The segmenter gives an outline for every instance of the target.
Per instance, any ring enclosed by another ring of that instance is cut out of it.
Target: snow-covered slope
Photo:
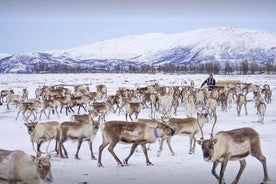
[[[276,34],[263,31],[238,28],[230,28],[220,27],[218,28],[210,28],[202,29],[175,34],[150,33],[141,35],[132,35],[114,39],[99,42],[68,49],[37,53],[24,53],[19,55],[15,55],[8,58],[4,58],[0,60],[1,72],[13,72],[22,67],[15,67],[12,63],[22,64],[26,69],[31,70],[35,62],[52,63],[58,63],[73,66],[81,64],[83,65],[104,66],[114,65],[118,60],[122,65],[146,63],[156,65],[160,65],[166,63],[170,63],[178,65],[189,63],[211,61],[217,61],[221,62],[228,61],[242,61],[246,59],[261,62],[266,62],[275,59],[276,55]],[[8,65],[13,68],[3,68]]]

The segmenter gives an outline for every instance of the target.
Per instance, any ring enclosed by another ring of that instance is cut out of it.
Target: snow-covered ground
[[[157,158],[158,142],[152,145],[149,153],[149,157],[154,166],[146,166],[144,155],[140,152],[135,153],[129,161],[130,166],[120,168],[106,148],[103,152],[102,161],[104,168],[98,168],[97,161],[91,160],[87,142],[83,144],[79,155],[81,160],[74,159],[74,155],[78,144],[69,141],[64,144],[69,153],[69,159],[62,159],[53,155],[51,160],[52,166],[52,171],[55,184],[62,184],[95,183],[99,184],[116,183],[141,184],[150,183],[150,184],[187,183],[195,184],[204,183],[217,183],[211,172],[212,164],[204,161],[201,152],[200,146],[196,146],[195,154],[192,155],[188,154],[188,137],[178,136],[173,137],[171,144],[177,155],[173,156],[170,153],[166,144],[164,144],[164,149],[160,157]],[[157,82],[161,85],[179,85],[188,83],[194,79],[196,87],[200,87],[201,83],[208,75],[170,75],[158,74],[154,75],[144,74],[56,74],[30,75],[0,74],[0,90],[7,89],[12,89],[18,94],[22,94],[22,88],[28,88],[30,98],[35,98],[34,92],[35,88],[44,85],[50,85],[63,84],[72,85],[85,84],[89,85],[91,91],[95,91],[97,84],[104,84],[107,86],[108,94],[114,94],[117,87],[127,87],[132,89]],[[251,127],[258,131],[260,135],[263,153],[266,157],[270,179],[270,183],[276,183],[276,154],[275,150],[276,140],[276,118],[275,103],[276,75],[262,75],[230,76],[216,75],[216,80],[231,79],[236,79],[246,82],[262,85],[266,83],[270,85],[274,93],[272,99],[272,104],[268,104],[264,124],[257,123],[257,117],[253,102],[249,102],[248,107],[248,116],[246,116],[243,108],[240,117],[237,116],[235,105],[226,112],[222,112],[218,107],[218,122],[215,128],[215,132],[222,130],[228,130],[241,127]],[[21,117],[15,122],[15,117],[17,110],[13,105],[8,112],[5,103],[0,109],[0,148],[13,150],[18,149],[24,150],[26,153],[35,155],[30,142],[30,138],[24,125]],[[263,171],[261,163],[250,155],[247,159],[247,166],[241,178],[239,183],[244,184],[253,183],[260,183],[263,178]],[[238,171],[239,167],[239,162],[229,162],[225,174],[226,183],[232,182]],[[114,151],[122,161],[128,155],[130,146],[125,144],[118,144]],[[98,148],[102,141],[101,132],[99,131],[93,143],[93,149],[97,158],[98,155]],[[124,120],[124,115],[109,113],[106,118],[108,120],[120,119]],[[70,119],[64,112],[59,119],[53,114],[50,119],[61,122]],[[211,130],[212,123],[208,123],[203,129],[206,136]],[[149,117],[149,109],[144,109],[139,117]],[[177,111],[178,117],[184,117],[183,105]],[[50,147],[51,151],[54,147],[54,141],[52,141]],[[41,121],[48,121],[43,115]],[[252,92],[247,98],[252,99]],[[41,149],[45,150],[47,143]],[[198,133],[197,138],[201,137]]]

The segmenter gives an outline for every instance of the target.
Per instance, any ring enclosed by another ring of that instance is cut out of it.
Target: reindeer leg
[[[189,137],[190,141],[189,139],[190,143],[189,154],[192,154],[193,152],[192,146],[193,142],[193,137],[194,139],[193,135],[190,135]]]
[[[219,180],[219,184],[224,184],[225,183],[224,180],[224,172],[225,172],[228,161],[228,159],[224,159],[221,163],[221,167]]]
[[[192,152],[190,153],[194,154],[195,153],[196,139],[194,134],[192,137]]]
[[[130,114],[129,115],[129,116],[131,120],[132,121],[133,121],[132,116],[131,118],[132,113]]]
[[[263,166],[264,175],[263,182],[262,180],[261,184],[265,184],[269,182],[267,181],[270,181],[268,174],[267,166],[266,161],[266,157],[261,154],[256,154],[258,155],[252,154],[252,156],[256,158],[261,162]]]
[[[158,158],[159,157],[163,149],[163,144],[166,139],[165,138],[161,138],[161,139],[158,152],[157,153]]]
[[[59,117],[60,117],[56,106],[55,109],[56,113],[59,119]]]
[[[18,112],[15,120],[17,120],[19,115],[21,111],[20,109]],[[25,119],[24,112],[23,114],[23,115]]]
[[[139,112],[138,114],[138,112],[134,114],[137,115],[135,117],[136,121],[138,117]]]
[[[139,144],[135,143],[134,143],[131,148],[129,155],[124,159],[124,164],[127,165],[128,165],[128,161],[129,159],[133,154],[135,150]]]
[[[243,160],[240,160],[240,168],[238,173],[235,179],[232,183],[233,184],[237,184],[246,166],[246,162],[244,158]]]
[[[101,162],[102,151],[103,151],[105,147],[109,144],[107,141],[103,140],[103,142],[100,146],[99,148],[98,163],[98,167],[103,167],[102,163]]]
[[[141,144],[142,150],[143,151],[146,158],[146,162],[148,166],[153,165],[150,161],[148,157],[147,148],[146,147],[146,143],[142,143],[144,144]]]
[[[245,114],[248,115],[247,109],[247,105],[245,104],[244,103],[245,110]]]
[[[56,152],[58,156],[59,153],[58,146],[58,140],[56,138],[55,149]]]
[[[83,141],[83,139],[79,139],[77,149],[77,151],[75,155],[75,159],[80,159],[78,155],[79,153],[79,151],[81,147],[81,145]]]
[[[96,156],[95,158],[92,147],[92,141],[90,141],[92,140],[88,141],[89,147],[91,154],[91,158],[92,160],[96,160]]]
[[[173,150],[170,143],[171,142],[171,138],[173,137],[168,137],[166,141],[169,148],[171,152],[172,156],[176,155],[176,154]]]
[[[220,177],[219,176],[216,172],[216,169],[219,163],[220,162],[214,161],[213,163],[212,172],[213,176],[214,175],[217,180],[219,180]]]
[[[109,151],[117,162],[118,165],[123,166],[125,166],[123,164],[117,156],[114,151],[114,148],[118,142],[118,141],[114,142],[111,142],[108,148]]]

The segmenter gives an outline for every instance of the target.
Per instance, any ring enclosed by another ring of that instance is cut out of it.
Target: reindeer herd
[[[194,154],[197,141],[201,146],[204,160],[213,162],[212,172],[220,184],[224,183],[224,173],[228,160],[240,160],[240,169],[233,183],[237,183],[246,165],[245,158],[250,154],[262,163],[264,172],[263,184],[269,182],[266,159],[262,153],[259,134],[251,128],[240,128],[233,130],[221,131],[213,136],[214,127],[217,122],[217,112],[219,106],[221,111],[226,112],[235,105],[237,116],[241,116],[244,107],[244,115],[248,114],[247,109],[248,97],[251,93],[255,105],[258,121],[263,124],[266,111],[266,106],[271,103],[272,91],[267,83],[263,86],[235,81],[220,81],[213,91],[204,88],[196,89],[192,80],[190,85],[176,86],[162,86],[156,83],[148,86],[131,89],[120,87],[112,94],[107,93],[107,86],[102,84],[96,86],[95,91],[90,91],[89,86],[85,85],[68,86],[60,85],[39,87],[34,91],[35,97],[31,99],[27,88],[22,89],[22,95],[17,94],[12,89],[1,90],[0,103],[3,109],[6,104],[6,110],[17,109],[15,120],[19,121],[23,119],[31,141],[31,145],[36,153],[36,157],[30,156],[20,150],[12,151],[0,149],[0,182],[13,183],[39,183],[39,178],[47,182],[53,181],[48,148],[51,141],[55,140],[55,153],[61,158],[68,158],[68,153],[64,145],[65,141],[72,140],[78,142],[74,159],[79,159],[79,152],[83,141],[88,141],[92,160],[98,160],[98,167],[103,167],[102,160],[102,152],[108,145],[108,150],[119,166],[125,166],[139,145],[144,153],[147,165],[153,165],[149,159],[147,145],[160,140],[160,145],[156,156],[160,156],[163,149],[163,144],[166,140],[172,155],[176,155],[171,146],[171,140],[174,135],[186,135],[190,137],[188,154]],[[114,148],[120,142],[132,144],[128,155],[122,162],[115,153]],[[102,143],[99,147],[98,159],[94,154],[92,144],[99,130],[102,135]],[[210,139],[204,139],[203,131],[204,125],[210,121],[209,119],[214,120]],[[106,120],[106,115],[113,113],[125,120]],[[64,109],[68,120],[60,122],[58,120]],[[149,113],[147,118],[138,118],[139,114],[147,109]],[[46,152],[41,152],[41,144],[48,142]],[[220,162],[221,168],[219,175],[214,171]],[[31,167],[28,171],[32,175],[26,175],[24,168]],[[201,132],[201,139],[196,140],[196,133]],[[41,121],[45,117],[48,121]],[[41,156],[46,153],[46,157]]]

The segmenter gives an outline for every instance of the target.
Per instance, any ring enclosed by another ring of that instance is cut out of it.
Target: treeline
[[[275,74],[276,72],[276,66],[274,61],[269,61],[265,63],[259,63],[252,61],[245,60],[238,63],[229,62],[225,62],[221,63],[217,61],[210,62],[189,64],[189,63],[181,65],[169,64],[158,65],[158,66],[146,64],[136,65],[132,64],[122,63],[116,65],[98,66],[83,64],[73,66],[59,63],[55,64],[39,63],[32,66],[28,66],[26,70],[20,73],[84,73],[139,73],[157,73],[161,72],[168,73],[181,73],[185,74],[200,73],[228,74],[262,74],[260,73]]]

